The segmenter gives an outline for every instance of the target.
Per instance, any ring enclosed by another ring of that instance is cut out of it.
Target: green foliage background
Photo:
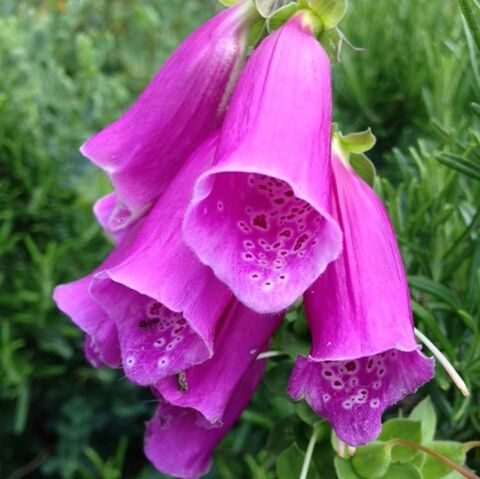
[[[1,0],[0,5],[0,478],[160,478],[142,456],[143,425],[155,409],[149,393],[130,386],[117,372],[91,369],[83,358],[80,333],[54,307],[50,294],[55,284],[70,281],[90,271],[112,247],[93,220],[90,209],[95,198],[109,190],[108,182],[78,152],[78,147],[89,135],[119,115],[131,102],[181,39],[218,9],[215,0],[33,0],[29,1]],[[466,378],[473,396],[465,400],[452,386],[443,371],[437,368],[437,379],[400,406],[406,412],[425,395],[429,395],[438,415],[437,438],[465,441],[480,437],[480,212],[480,141],[479,116],[480,63],[472,36],[466,28],[455,0],[353,0],[341,27],[353,44],[367,49],[361,55],[345,48],[342,64],[334,67],[335,117],[344,133],[372,126],[380,141],[371,156],[381,174],[376,186],[392,216],[409,276],[417,326],[439,345]],[[289,356],[272,360],[261,388],[242,419],[217,452],[210,478],[294,479],[284,473],[305,451],[314,420],[305,405],[291,403],[283,392],[296,353],[308,349],[308,333],[300,307],[291,311],[272,347],[289,352]],[[314,456],[315,469],[308,477],[335,478],[328,428],[322,423]],[[473,452],[469,457],[469,467],[479,467],[480,457]]]

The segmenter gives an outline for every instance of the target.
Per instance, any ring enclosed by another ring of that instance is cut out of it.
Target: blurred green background
[[[180,40],[219,8],[214,0],[0,0],[0,478],[162,478],[147,464],[142,452],[143,428],[155,405],[148,392],[132,387],[115,371],[92,369],[83,358],[81,333],[54,308],[50,295],[55,284],[80,277],[93,269],[111,247],[90,213],[93,201],[111,188],[105,178],[78,153],[78,146],[90,135],[124,111]],[[357,54],[345,46],[342,64],[334,66],[335,116],[343,133],[372,127],[380,140],[371,156],[379,172],[376,188],[385,201],[394,222],[409,277],[417,326],[436,342],[464,376],[472,390],[471,399],[462,398],[439,367],[436,379],[399,407],[408,412],[422,397],[429,395],[438,414],[437,438],[464,442],[480,437],[480,237],[480,140],[479,117],[480,65],[476,48],[455,0],[353,0],[341,27],[353,44],[367,50]],[[285,475],[282,461],[289,460],[294,441],[303,452],[311,433],[312,417],[304,406],[291,404],[284,392],[295,354],[308,348],[308,332],[299,307],[290,312],[272,347],[288,351],[289,357],[272,359],[263,383],[250,408],[217,452],[210,478],[296,479]],[[313,478],[333,479],[333,454],[326,427],[315,449]],[[480,455],[473,450],[469,455],[469,467],[479,467]]]

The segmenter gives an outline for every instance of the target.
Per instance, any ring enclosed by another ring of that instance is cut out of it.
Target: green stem
[[[474,7],[480,11],[480,6],[476,0],[459,0],[459,2],[462,12],[476,44],[478,49],[480,50],[480,30],[477,24],[473,10]]]
[[[387,443],[392,446],[398,445],[403,446],[423,452],[429,455],[453,470],[457,472],[467,479],[480,479],[476,474],[460,466],[449,459],[433,450],[421,445],[413,443],[409,441],[400,439],[393,439]],[[480,443],[479,444],[472,447],[477,447]]]
[[[314,448],[317,440],[319,429],[314,425],[312,435],[308,444],[306,452],[305,457],[299,479],[307,479],[308,472],[311,461],[313,454]]]

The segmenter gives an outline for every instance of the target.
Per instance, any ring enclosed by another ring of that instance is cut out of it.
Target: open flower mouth
[[[289,384],[289,392],[295,400],[304,398],[316,412],[330,421],[340,439],[353,446],[366,444],[377,436],[381,428],[381,416],[384,410],[409,394],[413,393],[434,375],[434,362],[415,350],[408,352],[391,349],[375,355],[342,361],[320,361],[309,358],[299,357]]]
[[[92,292],[95,298],[116,324],[119,334],[123,368],[127,377],[133,382],[142,385],[150,385],[164,378],[177,373],[203,361],[210,357],[212,345],[208,344],[208,339],[203,337],[194,329],[180,312],[172,311],[163,304],[113,281],[105,276],[94,282]]]
[[[239,172],[220,172],[206,178],[204,182],[211,182],[212,188],[208,195],[193,206],[187,216],[185,227],[185,237],[204,263],[211,265],[218,277],[226,282],[241,301],[258,311],[278,311],[289,306],[321,273],[330,258],[333,243],[330,223],[309,203],[296,195],[288,183],[278,178],[257,173]]]

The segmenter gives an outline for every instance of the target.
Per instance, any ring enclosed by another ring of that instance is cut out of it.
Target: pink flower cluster
[[[158,400],[158,410],[146,428],[145,451],[148,458],[162,472],[183,478],[197,478],[208,470],[214,448],[242,413],[259,383],[265,364],[256,357],[265,350],[286,309],[302,295],[313,338],[310,356],[298,358],[287,390],[294,399],[305,398],[316,412],[330,421],[339,438],[353,446],[369,442],[379,434],[382,411],[433,377],[433,362],[422,355],[415,340],[405,275],[392,227],[379,198],[331,145],[331,70],[328,57],[300,12],[260,42],[248,59],[248,29],[255,11],[247,0],[227,9],[202,26],[181,44],[129,110],[112,124],[89,139],[81,148],[83,154],[107,173],[116,191],[95,203],[95,216],[117,245],[103,263],[87,277],[55,288],[54,300],[85,334],[85,354],[92,365],[122,368],[127,378],[135,384],[151,387]]]

